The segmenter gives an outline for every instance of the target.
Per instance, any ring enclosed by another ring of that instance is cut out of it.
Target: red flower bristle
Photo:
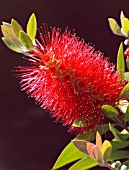
[[[114,66],[108,62],[108,60],[103,58],[103,54],[99,52],[94,52],[94,48],[83,41],[76,37],[75,33],[71,34],[67,28],[62,34],[60,29],[53,28],[50,32],[46,24],[40,31],[40,36],[41,44],[37,39],[35,44],[34,50],[30,51],[33,55],[27,58],[31,65],[19,67],[18,74],[17,76],[20,80],[22,90],[26,91],[31,97],[35,98],[36,101],[41,104],[41,107],[50,111],[52,116],[56,118],[56,121],[62,122],[63,124],[69,126],[70,131],[75,131],[78,133],[92,129],[99,125],[103,124],[105,117],[101,113],[101,106],[104,104],[115,106],[115,102],[124,86],[124,83],[120,79],[119,73],[114,71]],[[86,126],[82,128],[77,128],[72,126],[73,122],[79,118],[83,118]]]

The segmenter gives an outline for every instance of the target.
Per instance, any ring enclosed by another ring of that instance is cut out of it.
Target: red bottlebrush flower
[[[30,51],[31,55],[27,58],[31,65],[29,66],[20,66],[18,72],[17,76],[20,80],[22,90],[24,90],[40,104],[42,108],[50,111],[52,116],[58,121],[63,123],[63,125],[68,125],[70,130],[71,131],[75,131],[79,133],[86,131],[90,129],[94,129],[96,126],[104,123],[104,115],[101,114],[101,106],[105,104],[111,105],[115,105],[116,100],[124,86],[124,85],[119,78],[119,73],[114,72],[114,66],[108,62],[108,60],[103,58],[103,54],[99,52],[95,52],[92,46],[85,44],[83,40],[79,40],[75,34],[71,34],[67,29],[62,34],[60,29],[53,28],[49,32],[45,25],[40,33],[41,44],[37,39],[34,49]],[[84,119],[86,126],[82,128],[73,127],[72,125],[75,120],[80,118]]]

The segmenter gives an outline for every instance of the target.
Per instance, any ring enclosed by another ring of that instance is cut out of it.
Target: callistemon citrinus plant
[[[21,88],[25,91],[32,97],[34,97],[36,101],[40,103],[42,108],[50,111],[53,117],[56,117],[56,120],[61,122],[65,125],[69,125],[70,130],[81,132],[86,131],[90,129],[94,129],[96,126],[104,123],[104,115],[101,114],[101,107],[103,104],[107,104],[115,106],[115,103],[120,94],[121,90],[123,89],[124,85],[120,78],[120,74],[115,72],[114,66],[109,63],[108,58],[104,59],[103,54],[99,52],[95,52],[92,46],[85,44],[83,40],[81,40],[77,37],[75,33],[72,34],[67,28],[62,34],[61,29],[55,28],[55,27],[49,30],[45,24],[39,31],[40,37],[40,42],[32,36],[33,37],[32,42],[30,37],[20,27],[16,21],[12,20],[11,22],[10,28],[4,23],[2,27],[3,35],[5,36],[4,41],[9,41],[10,43],[14,43],[20,48],[22,48],[18,51],[28,56],[24,57],[29,61],[29,66],[19,66],[16,72],[19,74],[15,75],[20,79]],[[79,119],[83,120],[83,127],[79,128],[72,126],[74,122]],[[13,35],[19,43],[19,44],[11,39]],[[25,40],[27,36],[27,40],[31,42],[30,46],[26,46],[30,43]],[[34,21],[35,19],[34,13],[31,17]],[[19,33],[18,31],[17,28],[19,28]],[[7,30],[10,29],[10,32]]]
[[[61,31],[61,29],[54,27],[49,29],[46,23],[39,29],[38,29],[40,40],[36,40],[37,24],[35,14],[32,14],[27,25],[27,34],[22,28],[14,19],[11,20],[11,24],[4,22],[2,26],[1,26],[4,37],[2,38],[5,44],[12,50],[19,53],[22,53],[28,62],[28,66],[18,66],[15,71],[16,77],[20,80],[21,88],[22,90],[27,92],[29,96],[35,99],[43,109],[47,109],[56,120],[57,122],[61,122],[64,126],[68,125],[70,131],[75,132],[79,135],[83,133],[83,137],[91,132],[95,132],[94,130],[101,127],[104,132],[108,130],[106,123],[111,119],[128,131],[126,126],[127,118],[126,111],[128,104],[128,83],[125,87],[126,82],[124,79],[124,60],[122,51],[124,46],[121,44],[118,54],[118,58],[117,73],[115,70],[115,66],[109,62],[108,58],[105,58],[101,52],[95,51],[93,47],[89,44],[87,44],[68,29]],[[111,148],[109,153],[109,147],[112,148],[112,147],[109,141],[104,146],[104,153],[101,153],[100,148],[92,152],[93,147],[88,150],[94,160],[102,163],[101,167],[107,165],[108,168],[113,168],[104,160],[107,160],[105,155],[108,155],[108,160],[111,153]],[[110,23],[111,29],[115,32],[118,27],[114,26],[114,20],[112,24],[112,19],[110,19]],[[56,169],[70,162],[69,161],[59,166],[58,161],[53,168]],[[110,130],[116,135],[116,130],[114,126],[110,125]],[[125,121],[124,115],[126,115],[126,122],[122,123],[123,119]],[[75,150],[83,157],[79,150]],[[78,157],[72,161],[79,159],[81,158]],[[94,135],[88,139],[91,140]],[[101,155],[102,160],[98,158]],[[88,146],[96,146],[91,144]],[[74,145],[71,146],[75,149]],[[125,112],[122,112],[124,108]],[[99,152],[100,154],[95,154]],[[117,112],[120,111],[120,114]],[[124,13],[123,16],[124,21]],[[86,154],[84,154],[86,158]]]

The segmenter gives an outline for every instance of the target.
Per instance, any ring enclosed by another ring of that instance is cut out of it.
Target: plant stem
[[[116,170],[108,163],[106,163],[103,165],[111,170]]]

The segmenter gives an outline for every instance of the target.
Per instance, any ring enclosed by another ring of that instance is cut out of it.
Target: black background
[[[73,134],[69,134],[66,127],[62,127],[61,124],[56,124],[53,119],[50,118],[49,114],[36,105],[33,99],[30,99],[25,93],[20,91],[18,80],[12,75],[12,70],[14,66],[23,65],[25,64],[20,55],[13,52],[6,48],[6,47],[0,40],[0,170],[50,170],[58,155],[64,147],[74,136]],[[126,15],[129,17],[129,0],[64,0],[40,0],[36,1],[30,0],[24,0],[20,1],[16,0],[8,1],[10,0],[0,0],[0,22],[4,21],[9,22],[11,18],[17,19],[24,29],[28,19],[33,11],[37,16],[39,27],[44,22],[51,26],[58,26],[63,29],[68,26],[71,30],[74,29],[78,36],[85,39],[86,42],[92,43],[95,47],[95,49],[105,53],[105,55],[110,57],[111,62],[115,62],[118,46],[122,39],[112,34],[109,28],[107,20],[110,17],[116,18],[119,22],[119,15],[121,10],[124,10]],[[61,169],[67,169],[66,167]],[[101,169],[100,167],[95,169]]]

